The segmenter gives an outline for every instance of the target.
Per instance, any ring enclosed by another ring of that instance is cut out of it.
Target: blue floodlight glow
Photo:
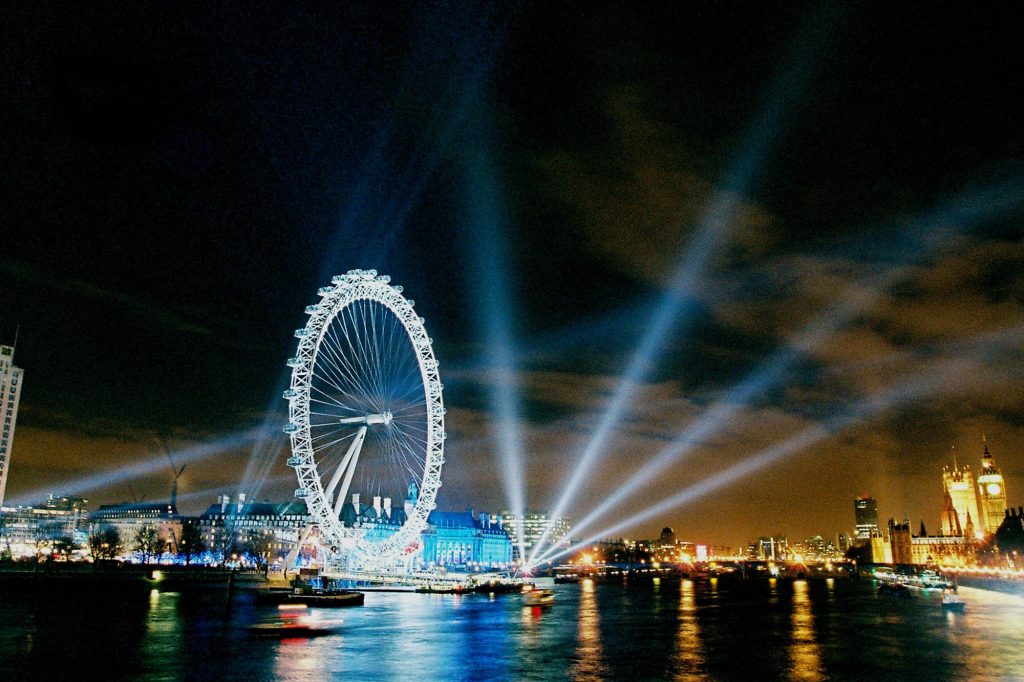
[[[694,501],[821,441],[849,427],[877,417],[895,408],[941,392],[952,384],[969,380],[976,372],[978,365],[990,361],[1002,351],[1017,352],[1024,339],[1024,324],[982,336],[980,341],[983,345],[970,360],[959,358],[943,361],[935,369],[919,373],[900,382],[896,387],[860,399],[846,412],[809,427],[783,442],[772,445],[726,469],[646,508],[642,511],[590,535],[568,548],[546,553],[542,560],[549,561],[580,550],[623,529]],[[539,561],[529,564],[535,567]]]
[[[464,194],[475,273],[472,297],[479,311],[480,330],[485,348],[484,364],[489,369],[488,398],[496,423],[496,438],[504,491],[512,512],[520,525],[516,534],[520,557],[525,551],[522,523],[524,508],[524,486],[522,437],[520,431],[520,389],[515,363],[516,351],[510,322],[513,305],[510,285],[512,264],[507,259],[507,215],[495,165],[491,156],[491,142],[488,128],[483,124],[486,116],[481,110],[476,117],[475,135],[464,154],[465,171]]]
[[[280,425],[288,421],[286,406],[282,407],[281,393],[290,385],[290,370],[285,370],[280,375],[277,388],[267,408],[262,425],[263,431],[272,435],[254,442],[239,487],[239,492],[246,492],[254,498],[258,496],[287,442],[288,438],[279,429]]]
[[[763,163],[777,142],[791,111],[811,78],[817,57],[836,24],[835,8],[827,2],[813,20],[803,27],[774,77],[725,172],[723,187],[713,196],[668,284],[667,290],[646,327],[646,332],[631,357],[608,407],[599,422],[551,514],[551,518],[560,518],[606,448],[614,431],[655,363],[659,350],[677,324],[685,309],[697,299],[707,264],[719,244],[728,233],[743,198],[753,188]],[[528,563],[532,564],[551,531],[550,525],[535,543]]]

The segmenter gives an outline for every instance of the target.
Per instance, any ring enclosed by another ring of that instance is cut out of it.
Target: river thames
[[[658,580],[636,585],[594,584],[558,585],[553,606],[525,607],[516,595],[429,595],[402,593],[368,593],[364,607],[313,611],[311,618],[343,619],[338,633],[313,639],[267,640],[249,637],[246,626],[274,616],[275,608],[255,605],[244,593],[229,601],[221,594],[156,592],[133,599],[90,595],[61,599],[0,594],[0,676],[5,680],[285,680],[662,680],[1024,680],[1024,597],[960,588],[968,607],[963,614],[944,613],[937,596],[891,597],[877,594],[871,581],[725,583]]]

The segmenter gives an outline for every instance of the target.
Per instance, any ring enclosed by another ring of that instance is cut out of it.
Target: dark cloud
[[[301,312],[332,268],[375,267],[406,286],[434,335],[446,386],[449,438],[442,505],[505,508],[489,396],[500,374],[483,365],[467,236],[461,165],[469,128],[492,131],[497,184],[505,193],[522,400],[529,506],[551,506],[621,381],[620,374],[712,200],[736,206],[685,309],[688,323],[669,336],[570,513],[579,518],[760,369],[764,380],[722,423],[608,516],[610,524],[834,417],[866,397],[905,386],[957,360],[966,363],[926,395],[881,411],[688,505],[630,530],[648,534],[670,524],[684,537],[737,543],[763,532],[832,532],[852,525],[851,497],[874,493],[884,514],[934,522],[940,504],[939,473],[952,445],[973,462],[983,432],[1008,477],[1011,497],[1024,491],[1024,402],[1013,330],[1024,324],[1024,242],[1021,235],[1021,100],[1010,76],[1021,52],[1013,22],[992,13],[859,7],[840,18],[812,73],[793,82],[789,115],[755,161],[761,172],[737,195],[728,171],[816,5],[735,9],[713,2],[654,8],[529,7],[508,18],[465,16],[450,5],[383,10],[350,6],[325,13],[229,5],[186,16],[171,8],[105,17],[83,6],[60,16],[27,7],[5,9],[2,81],[13,100],[2,115],[3,192],[0,342],[23,325],[17,360],[27,373],[8,491],[16,495],[153,456],[156,432],[185,447],[272,422]],[[292,490],[277,436],[190,463],[182,491],[234,493],[240,479],[284,499]],[[170,486],[167,470],[140,478],[136,490],[153,500]],[[96,503],[128,497],[120,482],[95,490]]]

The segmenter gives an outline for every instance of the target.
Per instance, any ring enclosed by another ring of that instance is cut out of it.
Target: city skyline
[[[237,21],[233,40],[214,30],[233,10],[208,8],[188,20],[166,9],[108,20],[81,6],[51,19],[40,8],[18,7],[2,29],[9,51],[4,79],[13,101],[1,139],[11,161],[0,175],[6,205],[0,261],[0,344],[11,343],[19,323],[18,362],[26,374],[5,502],[35,503],[47,493],[83,495],[97,502],[168,499],[172,478],[161,440],[181,457],[180,505],[198,510],[222,493],[286,501],[296,486],[287,466],[285,364],[315,290],[349,268],[374,268],[404,285],[435,339],[449,415],[442,508],[509,508],[509,452],[521,451],[523,505],[553,511],[582,461],[588,461],[585,484],[566,498],[566,515],[582,520],[659,455],[666,461],[589,527],[597,533],[691,489],[694,495],[614,535],[656,536],[661,526],[735,545],[777,528],[797,537],[853,528],[850,501],[864,493],[879,501],[879,519],[921,518],[937,529],[950,446],[977,472],[984,435],[1004,474],[1011,507],[1024,500],[1024,394],[1015,357],[1024,334],[1020,103],[1008,75],[1018,47],[1009,21],[940,9],[923,18],[911,10],[801,6],[785,9],[661,8],[644,17],[622,9],[596,18],[571,8],[466,17],[449,8],[407,18],[400,10],[338,9],[332,14],[262,8]],[[689,285],[660,338],[649,335],[684,279]],[[727,220],[708,231],[708,213],[727,211]]]

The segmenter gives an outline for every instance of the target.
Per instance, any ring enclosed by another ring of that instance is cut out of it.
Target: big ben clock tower
[[[1004,479],[989,451],[987,440],[983,435],[984,452],[981,461],[982,466],[977,479],[980,514],[979,524],[984,533],[993,533],[1000,525],[1005,515],[1006,505],[1006,493]]]

